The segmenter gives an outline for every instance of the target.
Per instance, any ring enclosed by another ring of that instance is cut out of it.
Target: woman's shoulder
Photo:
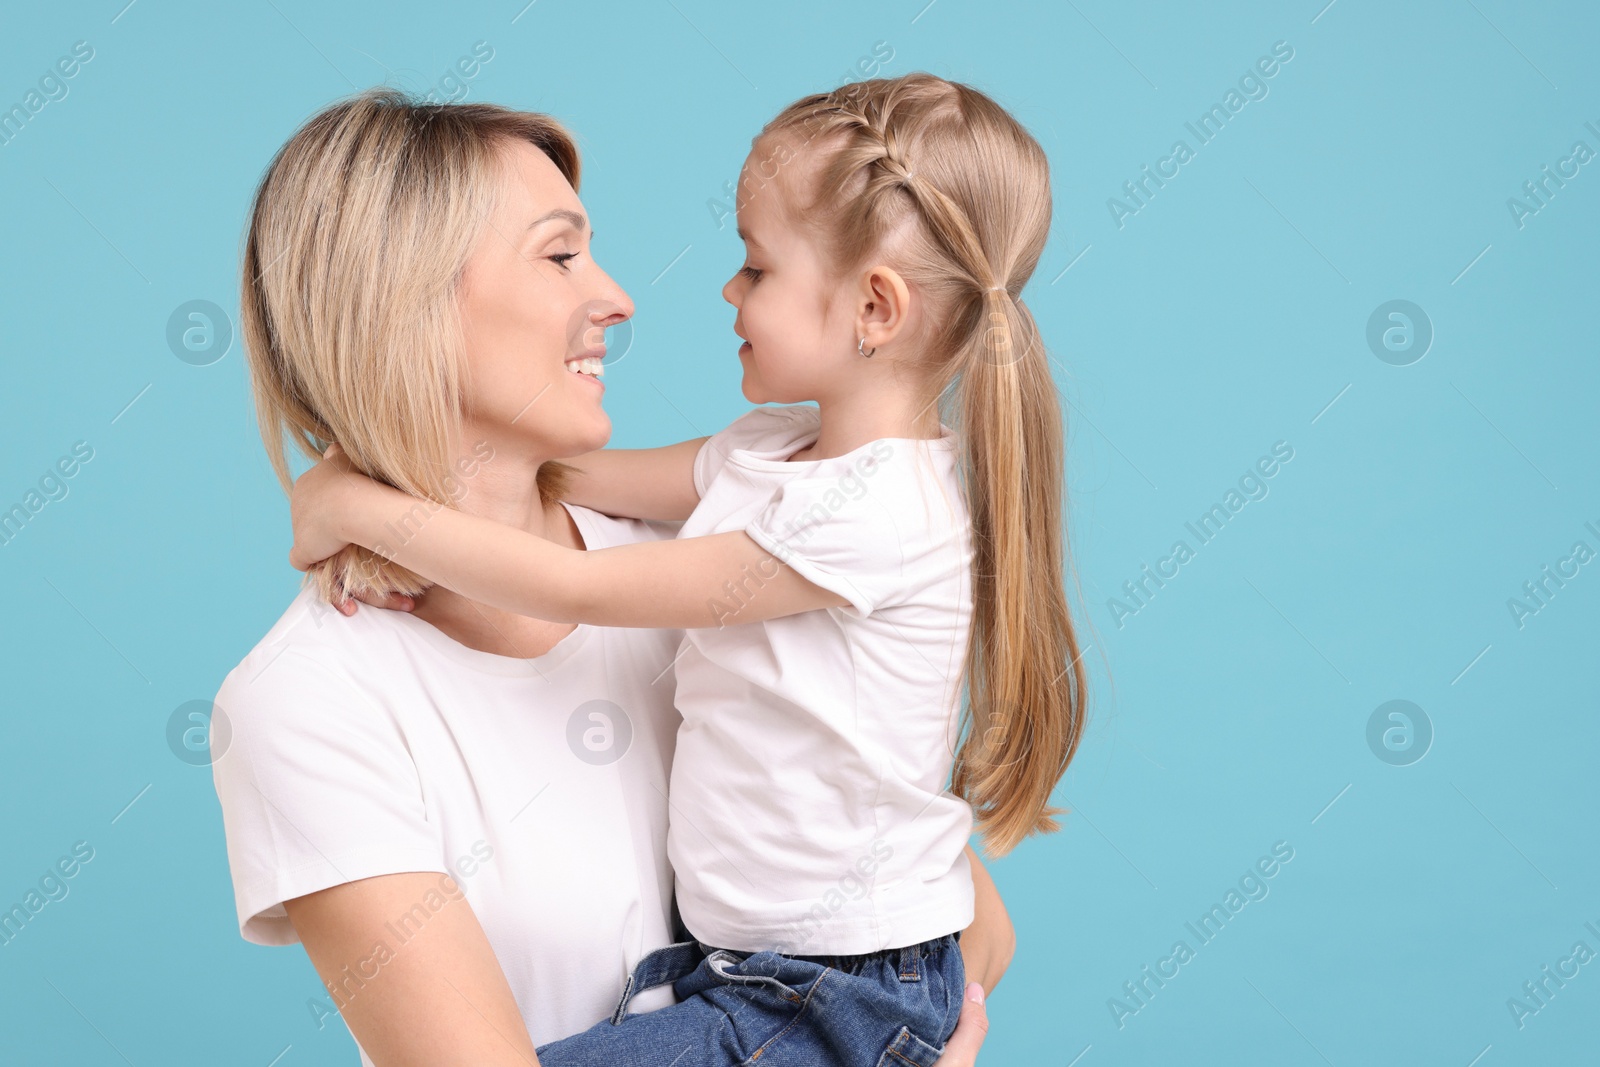
[[[256,644],[224,678],[215,702],[231,718],[249,717],[259,711],[279,715],[349,705],[352,696],[391,674],[384,662],[398,652],[395,613],[364,607],[348,618],[321,599],[313,585],[304,587]]]

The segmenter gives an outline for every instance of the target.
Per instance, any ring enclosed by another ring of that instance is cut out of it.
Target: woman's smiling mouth
[[[572,359],[567,360],[564,364],[569,374],[584,378],[604,389],[604,384],[601,380],[604,374],[604,360],[605,348],[590,350]]]

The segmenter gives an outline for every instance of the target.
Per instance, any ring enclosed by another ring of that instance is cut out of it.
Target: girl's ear
[[[856,337],[864,337],[866,348],[876,348],[891,342],[905,330],[910,312],[910,291],[900,273],[885,265],[877,265],[869,268],[862,274],[856,325]]]

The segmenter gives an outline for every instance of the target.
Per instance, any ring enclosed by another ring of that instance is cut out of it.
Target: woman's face
[[[604,356],[604,327],[627,320],[635,310],[629,297],[590,257],[591,228],[576,193],[551,160],[531,143],[517,142],[507,145],[501,195],[467,263],[459,295],[468,367],[464,385],[468,435],[508,444],[516,442],[541,459],[570,457],[605,446],[612,426],[601,404],[603,385],[598,377],[574,372],[568,363]]]

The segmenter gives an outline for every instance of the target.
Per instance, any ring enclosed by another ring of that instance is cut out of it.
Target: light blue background
[[[1600,124],[1599,23],[1588,4],[1477,0],[1015,5],[956,0],[770,5],[702,0],[381,5],[252,0],[236,5],[110,0],[91,4],[12,6],[0,31],[0,106],[10,107],[79,39],[96,55],[0,154],[1,506],[9,507],[80,439],[95,456],[0,554],[4,605],[0,906],[10,906],[77,840],[96,856],[0,955],[0,1035],[6,1063],[348,1065],[355,1049],[338,1021],[319,1030],[306,1003],[323,992],[303,953],[239,940],[210,773],[174,759],[164,732],[175,707],[209,696],[295,593],[285,506],[255,434],[239,343],[209,367],[184,364],[166,347],[166,320],[181,302],[206,298],[237,314],[237,253],[249,195],[274,150],[318,106],[385,79],[424,91],[480,39],[495,49],[467,97],[552,112],[580,134],[598,257],[637,300],[636,342],[606,378],[617,446],[655,445],[715,431],[745,409],[722,282],[740,261],[736,237],[712,212],[758,126],[796,95],[835,85],[881,40],[894,49],[886,74],[925,69],[987,89],[1037,133],[1054,165],[1055,234],[1025,295],[1051,343],[1068,412],[1072,540],[1094,680],[1092,728],[1060,791],[1066,829],[992,865],[1021,937],[1017,960],[994,998],[986,1063],[1177,1063],[1541,1065],[1594,1057],[1600,962],[1589,963],[1520,1031],[1505,1002],[1581,939],[1600,952],[1600,863],[1596,857],[1599,563],[1590,563],[1519,630],[1506,602],[1580,540],[1600,551],[1596,435],[1596,253],[1600,163],[1590,163],[1519,229],[1505,203]],[[1120,1029],[1107,1002],[1156,960],[1278,840],[1295,850],[1269,887]],[[1170,145],[1280,39],[1295,57],[1120,230],[1105,203]],[[1107,601],[1157,559],[1278,440],[1295,458],[1136,615],[1117,626]],[[1419,303],[1436,331],[1426,358],[1402,368],[1378,360],[1365,341],[1368,315],[1392,298]],[[1426,757],[1403,768],[1380,762],[1365,740],[1372,710],[1399,697],[1423,707],[1436,733]]]

